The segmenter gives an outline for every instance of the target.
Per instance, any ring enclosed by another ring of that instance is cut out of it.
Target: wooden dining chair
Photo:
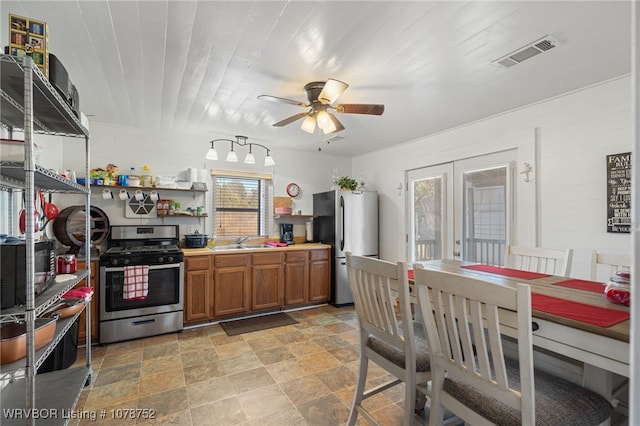
[[[518,284],[514,287],[492,283],[452,273],[429,270],[417,264],[414,273],[416,290],[432,359],[431,414],[429,421],[430,426],[441,424],[445,407],[470,425],[496,424],[501,425],[598,425],[610,417],[613,407],[606,399],[594,392],[575,384],[534,369],[532,339],[531,290],[527,284]],[[504,356],[501,332],[517,339],[518,359],[509,359]],[[508,330],[500,322],[505,314],[509,323]]]
[[[614,275],[616,271],[620,267],[630,267],[631,261],[630,255],[624,254],[602,253],[604,252],[593,251],[591,259],[591,280],[596,281],[598,280],[598,272],[603,270],[606,271],[607,275],[603,275],[606,280]]]
[[[536,247],[528,247],[507,245],[505,250],[504,261],[504,266],[506,267],[523,270],[567,277],[570,275],[573,252],[573,249],[552,249]]]
[[[430,379],[430,360],[425,338],[420,336],[421,327],[414,324],[409,295],[408,272],[406,262],[393,263],[369,257],[356,256],[346,252],[347,268],[350,288],[352,293],[359,323],[360,339],[360,354],[358,378],[353,402],[348,421],[349,425],[355,425],[358,414],[362,414],[369,423],[379,425],[363,404],[365,400],[383,391],[401,383],[405,383],[405,394],[403,424],[408,425],[413,423],[417,395],[426,394],[427,383]],[[373,362],[394,376],[394,379],[365,391],[369,361]],[[399,298],[399,307],[394,309],[395,298]],[[418,328],[418,336],[414,330],[414,326]]]

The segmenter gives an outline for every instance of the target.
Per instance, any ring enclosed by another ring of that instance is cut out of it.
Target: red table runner
[[[465,265],[460,267],[464,268],[484,272],[485,272],[521,279],[528,280],[547,277],[551,275],[520,270],[496,266],[481,264],[474,265]]]
[[[531,293],[532,305],[532,309],[598,326],[603,327],[608,327],[629,319],[631,315],[627,312],[594,306],[540,294]]]
[[[555,285],[560,286],[582,290],[597,293],[604,293],[605,286],[604,283],[585,280],[575,279],[568,280],[562,281],[552,284]]]

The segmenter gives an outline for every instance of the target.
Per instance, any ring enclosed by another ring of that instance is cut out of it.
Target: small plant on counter
[[[338,179],[337,183],[340,188],[344,190],[356,190],[358,186],[358,182],[354,179],[346,176],[343,176]]]

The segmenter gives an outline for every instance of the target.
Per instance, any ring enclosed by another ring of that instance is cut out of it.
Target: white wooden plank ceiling
[[[630,1],[226,1],[1,1],[2,20],[1,43],[8,44],[7,14],[14,13],[46,21],[50,27],[50,50],[63,62],[80,94],[80,109],[94,121],[151,129],[170,129],[222,138],[242,134],[275,148],[315,150],[320,146],[329,153],[352,155],[398,144],[528,104],[630,72]],[[317,130],[313,135],[300,130],[301,120],[280,129],[271,124],[305,110],[298,106],[257,100],[260,93],[306,102],[304,83],[336,78],[351,85],[339,99],[339,103],[383,103],[386,109],[382,116],[338,114],[346,130],[327,136]],[[490,62],[549,34],[561,43],[550,50],[506,70]],[[334,134],[345,138],[329,145],[322,142]]]

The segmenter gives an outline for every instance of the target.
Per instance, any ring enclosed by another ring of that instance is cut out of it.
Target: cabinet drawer
[[[209,256],[200,256],[198,257],[185,257],[185,265],[187,270],[205,270],[209,269]]]
[[[214,258],[214,266],[217,268],[223,267],[238,266],[246,266],[248,263],[248,254],[235,254],[233,255],[216,255]]]
[[[288,263],[299,262],[303,262],[307,260],[308,255],[309,251],[297,251],[293,252],[289,252],[285,253],[285,262]]]
[[[329,258],[329,250],[325,249],[321,249],[323,250],[311,250],[310,253],[310,258],[312,261],[317,260],[328,260]]]
[[[282,252],[273,252],[271,253],[254,253],[252,256],[252,264],[255,265],[280,264],[282,261]]]

